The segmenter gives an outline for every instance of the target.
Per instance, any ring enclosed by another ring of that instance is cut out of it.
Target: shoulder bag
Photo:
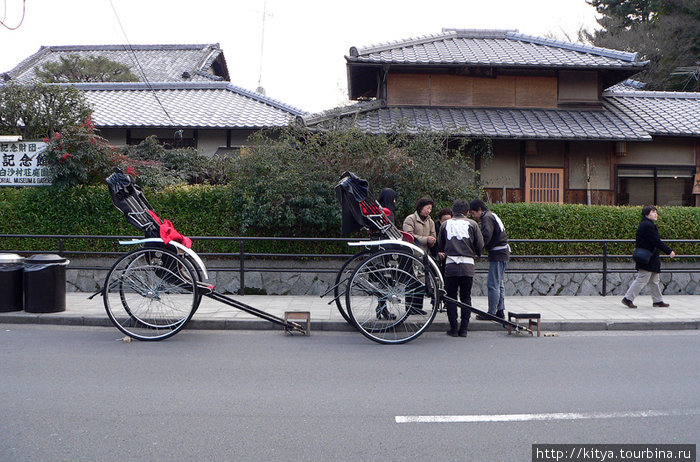
[[[652,252],[648,250],[643,248],[635,247],[632,256],[633,260],[638,263],[643,264],[648,264],[650,261],[652,256]]]

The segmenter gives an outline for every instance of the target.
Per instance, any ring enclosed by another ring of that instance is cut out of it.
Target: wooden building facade
[[[398,121],[413,130],[448,130],[458,136],[491,138],[493,145],[494,157],[479,166],[488,201],[637,205],[644,204],[700,206],[700,190],[693,184],[700,176],[700,94],[640,91],[629,78],[644,69],[648,63],[637,60],[636,54],[522,35],[514,31],[495,31],[446,29],[440,34],[360,49],[353,47],[347,57],[349,98],[360,101],[356,106],[328,112],[326,117],[351,117],[354,124],[369,132],[386,132]],[[323,125],[322,115],[305,117],[308,126]]]

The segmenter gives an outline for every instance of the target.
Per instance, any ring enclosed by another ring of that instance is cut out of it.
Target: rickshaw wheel
[[[372,249],[370,250],[364,250],[352,256],[346,261],[337,274],[335,282],[334,295],[337,308],[340,313],[347,323],[354,327],[356,327],[352,319],[347,313],[344,304],[346,298],[345,295],[351,277],[358,265],[366,259],[369,254],[377,250]]]
[[[350,278],[346,295],[346,305],[349,315],[360,332],[371,340],[384,344],[398,344],[408,342],[421,335],[430,325],[434,319],[439,305],[439,293],[436,278],[431,267],[427,267],[420,259],[411,254],[398,250],[386,250],[372,255],[359,265]]]
[[[103,291],[103,298],[106,311],[110,319],[117,328],[128,336],[141,340],[162,340],[175,334],[185,326],[198,307],[201,297],[197,290],[197,275],[191,263],[184,258],[167,249],[157,248],[142,248],[131,252],[118,260],[107,275]]]

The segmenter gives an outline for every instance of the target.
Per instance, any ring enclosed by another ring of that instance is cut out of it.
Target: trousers
[[[473,277],[467,276],[458,276],[456,277],[445,277],[445,289],[448,297],[456,300],[459,293],[459,301],[471,306],[471,291],[473,283]],[[457,318],[457,307],[456,303],[446,300],[445,302],[450,329],[454,332],[458,330],[464,332],[467,330],[471,312],[468,308],[461,307],[461,324],[458,325]]]
[[[663,300],[660,288],[660,273],[655,273],[640,269],[625,295],[628,300],[633,301],[639,294],[642,289],[647,285],[649,286],[653,303],[658,303],[663,301]]]
[[[506,261],[489,261],[489,269],[487,282],[488,296],[488,313],[495,315],[499,311],[504,311],[504,302],[505,294],[504,275],[507,263]]]

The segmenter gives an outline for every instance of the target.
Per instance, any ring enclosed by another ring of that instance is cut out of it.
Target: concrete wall
[[[520,145],[520,141],[504,140],[495,140],[493,143],[493,149],[494,153],[493,157],[484,163],[481,168],[481,178],[486,187],[497,187],[520,188],[520,154],[519,156]]]
[[[570,148],[569,171],[569,189],[586,189],[586,156],[589,156],[589,164],[591,179],[591,189],[611,189],[610,174],[610,160],[609,147],[608,143],[602,142],[582,142],[578,143],[571,143]]]
[[[219,147],[226,147],[226,130],[199,130],[198,132],[197,149],[199,153],[208,156],[213,156]]]
[[[222,129],[198,129],[198,142],[197,149],[200,154],[207,156],[213,156],[220,147],[226,147],[227,143],[227,132],[230,130]],[[162,139],[172,139],[174,136],[175,129],[153,128],[135,128],[130,130],[132,138],[140,139],[155,135]],[[126,129],[120,129],[107,128],[99,130],[99,135],[107,139],[108,142],[116,146],[123,146],[127,144],[126,133]],[[232,129],[230,132],[231,139],[230,140],[231,147],[237,148],[245,145],[248,138],[256,130],[246,130]],[[186,129],[184,132],[184,138],[191,138],[193,135],[193,129]]]
[[[623,157],[618,157],[616,161],[618,165],[655,165],[660,166],[679,165],[692,166],[696,165],[695,152],[695,143],[693,139],[671,138],[656,138],[651,142],[627,142],[627,155]]]

